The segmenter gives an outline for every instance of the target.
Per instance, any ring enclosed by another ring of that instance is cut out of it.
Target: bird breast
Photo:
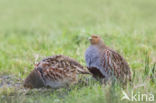
[[[87,49],[85,53],[85,58],[87,66],[88,67],[94,67],[101,68],[100,65],[101,64],[100,61],[100,53],[96,47],[95,46],[91,46],[88,48]]]
[[[91,46],[88,48],[87,49],[85,53],[85,56],[86,64],[89,70],[91,68],[95,68],[99,70],[100,70],[101,73],[106,77],[108,77],[108,75],[105,70],[106,70],[103,65],[103,61],[104,62],[101,56],[101,52],[99,50],[96,46]]]

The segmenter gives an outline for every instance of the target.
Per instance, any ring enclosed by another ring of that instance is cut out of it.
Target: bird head
[[[99,37],[101,36],[93,35],[90,37],[89,38],[91,45],[96,45],[103,44],[103,42],[101,38]]]
[[[38,70],[34,69],[28,76],[25,80],[23,86],[26,88],[31,88],[29,89],[35,88],[39,88],[44,86],[44,83],[42,78],[41,75]]]

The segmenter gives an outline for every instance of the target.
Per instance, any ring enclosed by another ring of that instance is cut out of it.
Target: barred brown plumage
[[[90,38],[90,42],[91,44],[87,49],[85,53],[85,58],[88,70],[93,74],[93,77],[97,78],[101,78],[106,80],[106,81],[112,77],[113,76],[120,80],[122,83],[126,83],[129,80],[131,80],[131,73],[130,68],[128,64],[124,58],[118,53],[105,45],[103,41],[99,36],[93,35]]]
[[[53,56],[46,58],[42,60],[36,65],[34,69],[28,76],[25,80],[24,83],[24,87],[31,88],[47,87],[48,86],[52,88],[57,88],[64,87],[68,85],[77,83],[77,78],[78,74],[91,74],[86,70],[85,70],[83,66],[73,59],[70,58],[66,56],[60,55],[57,55]]]

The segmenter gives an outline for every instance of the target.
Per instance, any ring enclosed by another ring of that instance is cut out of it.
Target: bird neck
[[[99,44],[94,45],[96,48],[101,49],[107,49],[108,47],[102,42],[97,43]]]

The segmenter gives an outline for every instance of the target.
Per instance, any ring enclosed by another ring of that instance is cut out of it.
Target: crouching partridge
[[[123,83],[125,83],[129,80],[131,80],[131,75],[130,68],[128,64],[124,58],[119,54],[115,51],[106,46],[103,41],[99,36],[93,35],[89,38],[91,44],[87,49],[85,53],[85,57],[86,63],[88,70],[92,73],[93,77],[97,78],[101,78],[106,81],[105,82],[111,78],[111,77],[115,77]]]
[[[78,74],[89,74],[89,72],[82,67],[84,66],[81,65],[76,61],[68,57],[61,55],[57,55],[55,56],[49,57],[42,60],[36,65],[34,69],[28,76],[25,80],[24,83],[24,87],[31,88],[49,87],[54,88],[58,88],[67,86],[71,84],[77,83],[77,78]]]

